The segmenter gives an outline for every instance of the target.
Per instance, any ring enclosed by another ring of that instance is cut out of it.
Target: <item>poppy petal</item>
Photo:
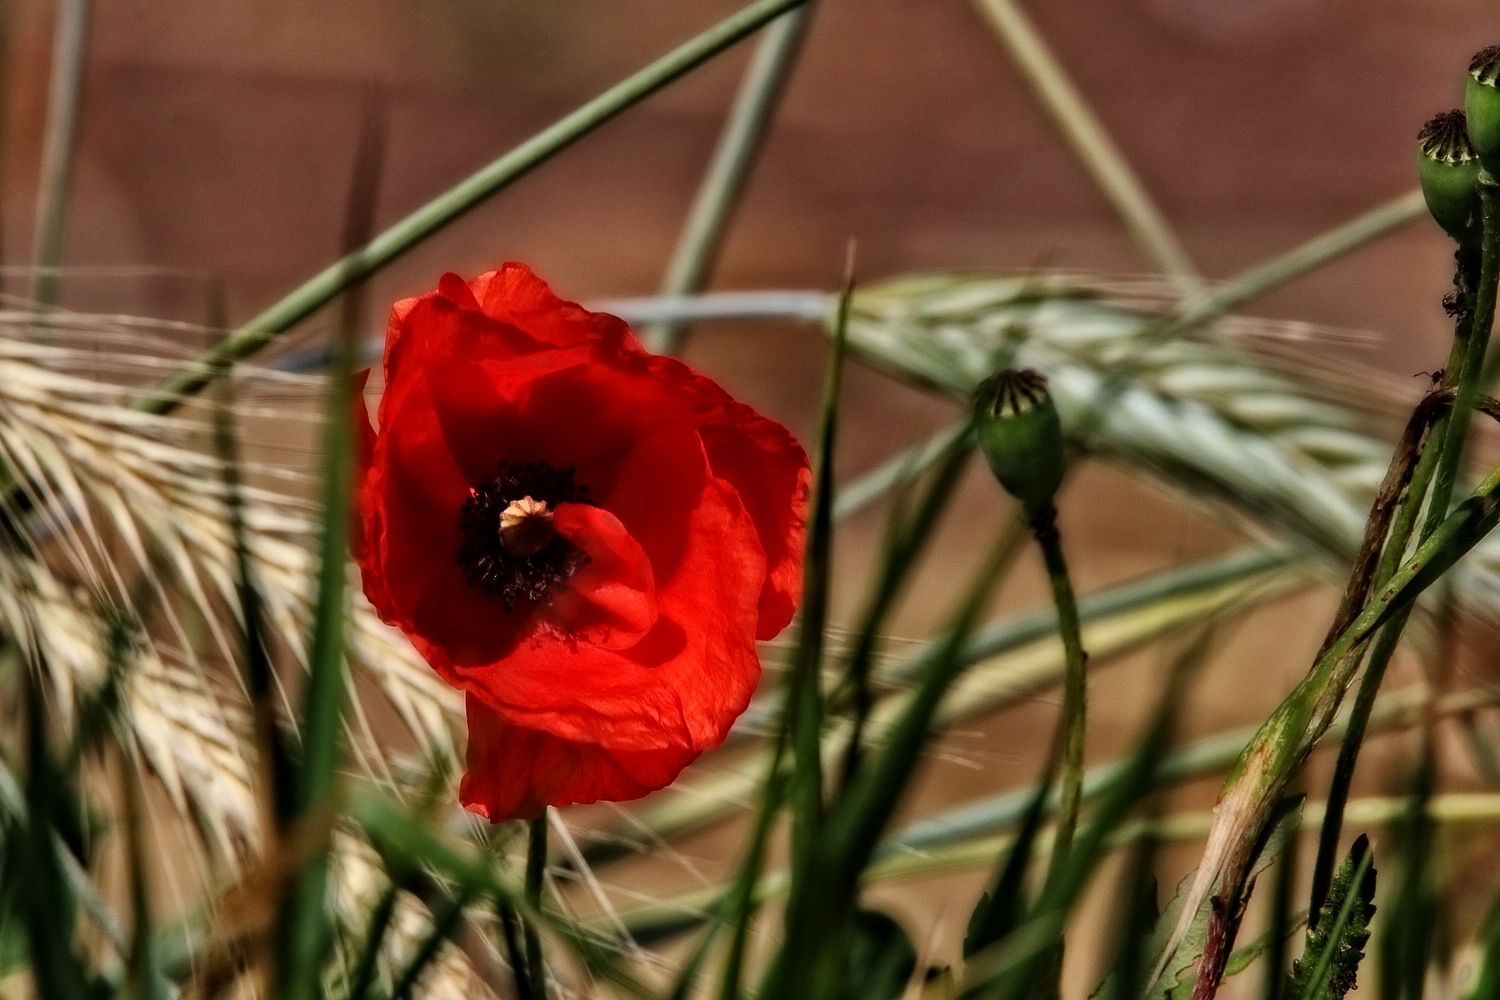
[[[554,530],[589,558],[588,564],[571,578],[549,607],[539,609],[542,618],[566,635],[609,650],[627,649],[641,640],[655,624],[658,614],[652,566],[642,548],[613,514],[593,506],[569,503],[560,505],[554,513]]]
[[[591,744],[567,740],[546,732],[516,727],[471,695],[466,699],[469,734],[466,771],[459,790],[460,800],[467,809],[495,822],[516,818],[533,820],[548,806],[635,799],[670,784],[697,753],[681,749],[618,751]]]
[[[674,385],[691,406],[714,474],[730,482],[737,490],[756,525],[767,563],[767,575],[760,603],[757,638],[765,640],[776,636],[789,622],[800,601],[807,512],[810,503],[811,475],[805,452],[786,429],[729,396],[721,387],[672,358],[652,358],[653,371],[658,377]]]

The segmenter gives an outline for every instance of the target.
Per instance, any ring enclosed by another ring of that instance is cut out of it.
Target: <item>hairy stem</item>
[[[1061,788],[1053,855],[1050,863],[1048,879],[1049,884],[1064,867],[1077,823],[1082,798],[1086,715],[1086,654],[1082,647],[1080,619],[1076,599],[1068,573],[1056,524],[1056,507],[1050,503],[1032,518],[1032,530],[1042,552],[1058,615],[1059,631],[1065,653]]]

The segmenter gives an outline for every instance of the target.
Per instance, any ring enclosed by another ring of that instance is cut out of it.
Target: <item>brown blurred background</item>
[[[208,284],[222,281],[232,322],[246,319],[336,256],[364,85],[379,80],[392,94],[390,147],[378,220],[392,222],[559,116],[738,7],[728,0],[98,0],[90,43],[65,263],[161,271],[65,279],[63,304],[201,322]],[[1473,51],[1500,39],[1496,6],[1449,0],[1031,0],[1028,10],[1207,276],[1225,277],[1413,187],[1414,134],[1425,119],[1461,100],[1461,73]],[[716,289],[833,287],[847,239],[856,238],[863,279],[927,270],[1064,268],[1136,275],[1150,268],[1013,71],[989,29],[967,0],[821,0],[782,107],[714,275]],[[398,262],[372,284],[375,304],[428,289],[444,269],[470,275],[509,258],[527,261],[565,296],[587,300],[655,291],[750,50],[743,44],[569,149]],[[1440,364],[1449,328],[1438,303],[1451,280],[1450,249],[1424,219],[1254,304],[1251,313],[1369,332],[1364,348],[1340,338],[1308,350],[1354,350],[1397,382]],[[1081,590],[1238,544],[1230,530],[1119,471],[1088,465],[1063,496],[1064,536]],[[1302,672],[1325,627],[1331,601],[1325,592],[1278,603],[1234,630],[1193,697],[1188,727],[1194,736],[1263,717]],[[815,412],[823,345],[808,329],[760,324],[699,329],[686,358],[805,437]],[[28,259],[55,5],[27,0],[13,4],[1,235],[7,265]],[[1017,784],[1034,774],[1056,706],[1050,695],[949,737],[909,813]],[[847,383],[843,472],[854,474],[943,423],[954,407],[856,368]],[[998,490],[975,475],[895,631],[920,637],[937,621],[978,537],[1002,515]],[[1168,652],[1155,650],[1099,673],[1093,688],[1090,759],[1116,754],[1151,701]],[[952,953],[980,881],[978,872],[881,892],[938,958]],[[841,540],[838,607],[849,617],[881,522],[873,512],[856,519]],[[999,602],[1013,610],[1040,605],[1045,595],[1029,555]],[[1388,738],[1374,748],[1360,788],[1376,791],[1404,745]],[[1194,847],[1164,857],[1164,886],[1194,862]],[[1207,782],[1176,798],[1200,808],[1212,798]],[[1450,788],[1473,782],[1455,753]],[[710,836],[687,849],[709,857],[724,845]],[[1481,650],[1463,668],[1486,670]]]

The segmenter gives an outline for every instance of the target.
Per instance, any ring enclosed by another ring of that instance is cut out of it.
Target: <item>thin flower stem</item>
[[[1485,223],[1478,287],[1472,309],[1465,309],[1459,315],[1444,384],[1452,388],[1455,398],[1453,408],[1437,416],[1429,433],[1430,446],[1421,451],[1404,503],[1395,518],[1376,574],[1375,587],[1382,587],[1400,565],[1425,500],[1428,515],[1421,536],[1428,537],[1447,513],[1473,407],[1483,387],[1482,365],[1495,309],[1496,284],[1500,282],[1500,216],[1494,182],[1479,184]],[[1389,663],[1399,643],[1412,609],[1406,608],[1385,625],[1376,640],[1351,711],[1349,728],[1342,740],[1329,794],[1312,880],[1309,911],[1315,921],[1325,900],[1337,862],[1343,815],[1369,715]]]
[[[366,279],[430,236],[590,132],[806,0],[757,0],[572,112],[420,208],[302,284],[138,400],[136,409],[159,414],[173,411],[184,398],[201,390],[226,361],[245,359],[334,299],[349,285]]]
[[[800,48],[811,13],[811,4],[789,11],[769,26],[753,57],[710,164],[695,199],[661,289],[662,296],[683,296],[701,291],[706,284]],[[655,353],[676,354],[680,350],[688,328],[684,322],[666,321],[644,332],[644,345]]]
[[[1470,310],[1462,312],[1455,328],[1455,338],[1442,382],[1456,393],[1453,407],[1434,436],[1440,442],[1421,537],[1427,537],[1448,513],[1461,464],[1473,410],[1480,396],[1480,375],[1494,313],[1497,270],[1500,265],[1500,220],[1494,182],[1479,185],[1486,220],[1482,262],[1478,278],[1478,288]],[[1460,263],[1461,279],[1465,264]]]
[[[520,921],[514,908],[502,901],[497,906],[502,932],[502,936],[519,1000],[537,1000],[532,988],[521,939]]]
[[[1076,828],[1083,792],[1086,709],[1086,655],[1082,646],[1080,621],[1076,598],[1068,573],[1056,524],[1056,507],[1050,503],[1032,518],[1032,531],[1042,552],[1058,615],[1058,628],[1065,654],[1061,790],[1056,829],[1056,844],[1049,868],[1048,883],[1052,883],[1064,868]]]
[[[524,899],[533,913],[540,912],[543,882],[547,866],[547,849],[548,819],[544,808],[543,815],[529,823],[527,862],[524,885]],[[524,922],[527,979],[534,997],[545,1000],[547,993],[544,958],[540,936],[535,918],[528,918]]]

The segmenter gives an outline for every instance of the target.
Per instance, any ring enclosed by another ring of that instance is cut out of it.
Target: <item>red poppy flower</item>
[[[445,274],[436,292],[395,304],[388,329],[378,434],[360,409],[364,433],[353,545],[368,598],[386,621],[402,629],[441,677],[466,693],[469,726],[468,769],[459,792],[466,807],[495,821],[539,815],[545,805],[634,798],[666,785],[701,752],[719,744],[750,698],[760,674],[754,640],[771,638],[789,622],[799,597],[809,470],[804,452],[781,425],[762,417],[683,364],[644,352],[622,320],[560,300],[524,265],[509,263],[470,282]]]

